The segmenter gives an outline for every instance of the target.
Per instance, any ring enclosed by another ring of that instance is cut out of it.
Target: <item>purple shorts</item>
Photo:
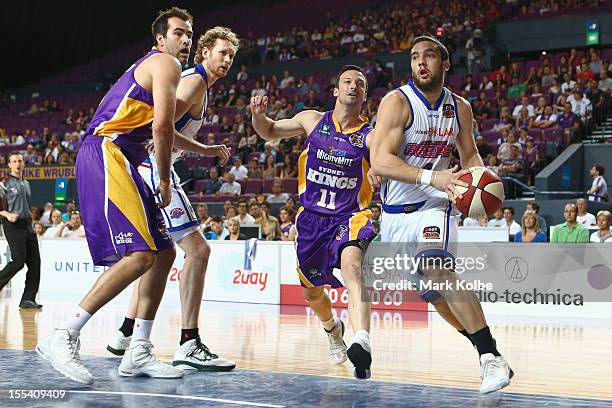
[[[318,214],[301,209],[296,218],[297,234],[295,242],[298,262],[297,271],[302,287],[312,287],[326,285],[330,285],[335,288],[342,287],[342,283],[333,274],[333,268],[340,268],[340,257],[342,249],[348,245],[371,241],[376,235],[370,222],[371,212],[367,210],[340,216],[330,216]]]
[[[167,231],[160,211],[156,205],[153,194],[140,175],[136,167],[126,159],[120,148],[107,138],[96,136],[88,136],[80,148],[76,163],[76,170],[79,201],[88,244],[94,265],[110,266],[122,258],[127,252],[142,251],[159,251],[173,247],[174,243]]]

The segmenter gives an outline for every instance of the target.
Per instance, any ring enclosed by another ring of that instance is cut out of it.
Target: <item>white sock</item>
[[[71,317],[61,328],[73,330],[80,331],[89,320],[92,316],[91,314],[80,307],[77,307],[76,311],[72,315]]]
[[[322,324],[325,329],[329,332],[329,331],[333,330],[337,323],[337,319],[333,317],[331,319],[326,321],[322,321]]]
[[[134,330],[132,336],[130,347],[133,347],[136,343],[149,340],[152,330],[153,320],[149,320],[135,319]]]
[[[370,342],[369,333],[365,330],[360,330],[356,332],[355,333],[353,339],[353,343],[357,341],[358,340],[362,340],[366,342]]]

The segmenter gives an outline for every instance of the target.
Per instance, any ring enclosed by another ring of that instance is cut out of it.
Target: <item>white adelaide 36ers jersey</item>
[[[456,99],[452,92],[444,87],[439,98],[432,107],[425,97],[410,80],[407,85],[400,87],[399,91],[406,97],[412,112],[412,118],[404,132],[404,139],[396,155],[411,166],[436,171],[449,169],[457,135],[460,129]],[[430,186],[411,184],[386,179],[382,187],[382,195],[383,203],[387,205],[395,205],[412,204],[427,201],[423,209],[444,206],[449,202],[446,194]]]
[[[205,84],[205,89],[201,113],[199,118],[194,118],[187,111],[175,124],[175,129],[186,137],[195,138],[203,123],[207,107],[208,97],[208,89],[207,74],[202,64],[198,64],[194,67],[186,70],[181,74],[181,78],[191,75],[201,75]],[[173,163],[181,157],[183,151],[178,149],[173,149],[171,157],[171,162]]]

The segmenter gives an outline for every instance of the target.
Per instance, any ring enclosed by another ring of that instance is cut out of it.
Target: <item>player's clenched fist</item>
[[[251,98],[251,100],[250,105],[252,113],[255,114],[261,115],[266,113],[268,101],[268,97],[266,96],[255,96]]]

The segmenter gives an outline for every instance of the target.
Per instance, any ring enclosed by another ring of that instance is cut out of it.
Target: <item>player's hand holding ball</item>
[[[432,175],[430,185],[438,190],[446,193],[450,201],[454,202],[461,194],[461,191],[457,188],[462,186],[465,190],[469,186],[466,182],[461,180],[462,176],[469,174],[471,170],[459,170],[459,166],[454,166],[453,168],[441,171],[434,171]]]
[[[471,167],[468,172],[459,176],[459,180],[464,182],[465,186],[456,186],[456,189],[461,196],[454,201],[455,206],[463,215],[475,218],[484,215],[490,217],[501,207],[504,196],[504,190],[503,185],[499,177],[490,170],[484,167]]]

